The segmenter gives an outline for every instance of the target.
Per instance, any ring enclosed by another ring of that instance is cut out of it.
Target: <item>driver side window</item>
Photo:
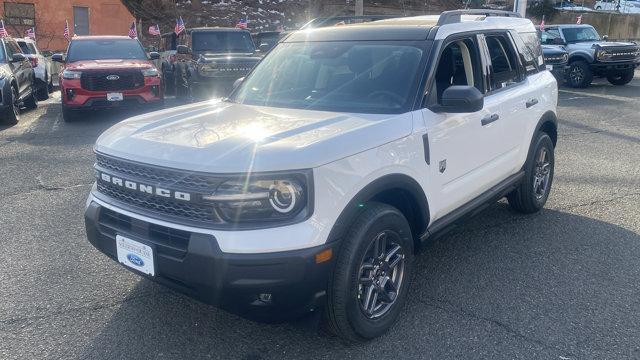
[[[435,101],[441,106],[442,94],[449,86],[460,85],[474,86],[483,93],[482,81],[477,43],[470,38],[466,38],[453,41],[446,45],[442,51],[439,58],[433,83],[430,96],[435,97]]]

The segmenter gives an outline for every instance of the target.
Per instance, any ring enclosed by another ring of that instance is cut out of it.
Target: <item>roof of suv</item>
[[[443,25],[437,25],[441,19],[441,15],[430,15],[394,18],[365,23],[297,31],[283,41],[286,42],[319,41],[350,41],[385,40],[389,41],[396,40],[425,40],[432,28],[438,26],[438,30],[435,39],[443,39],[452,34],[477,30],[498,29],[512,29],[522,32],[536,32],[531,20],[516,17],[488,16],[473,14],[471,15],[462,15],[459,22],[449,22]]]
[[[106,40],[136,40],[134,39],[133,39],[128,36],[106,35],[93,35],[89,36],[87,35],[83,35],[81,36],[74,36],[70,39],[73,40]]]

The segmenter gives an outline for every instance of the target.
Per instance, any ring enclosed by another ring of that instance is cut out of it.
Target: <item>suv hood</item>
[[[73,62],[65,64],[65,68],[71,70],[95,70],[110,69],[138,69],[153,67],[152,62],[148,60],[124,59],[109,59],[107,60],[86,60]]]
[[[250,171],[272,171],[314,168],[409,135],[412,130],[411,113],[395,115],[348,114],[321,111],[260,107],[212,100],[141,115],[126,120],[110,128],[98,138],[95,148],[97,152],[139,162],[180,169],[216,173],[240,173]]]
[[[223,60],[226,62],[239,62],[237,61],[246,62],[258,62],[261,58],[257,56],[253,53],[211,53],[203,52],[201,53],[196,53],[198,61],[207,62],[219,60]]]

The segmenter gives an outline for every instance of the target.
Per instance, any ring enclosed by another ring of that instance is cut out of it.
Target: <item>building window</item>
[[[5,23],[17,31],[19,36],[22,36],[27,28],[35,27],[35,7],[33,3],[16,3],[4,2],[4,17]]]
[[[74,26],[74,35],[89,35],[89,8],[87,7],[73,6]]]

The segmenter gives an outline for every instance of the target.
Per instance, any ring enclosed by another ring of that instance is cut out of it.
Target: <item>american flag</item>
[[[161,34],[158,23],[149,27],[148,31],[150,35],[156,36],[160,36]]]
[[[174,31],[175,32],[177,36],[178,35],[183,31],[185,30],[185,25],[183,20],[180,15],[180,18],[176,20],[176,23]]]
[[[540,29],[540,31],[544,31],[545,25],[545,20],[543,15],[543,17],[539,27]]]
[[[35,33],[34,28],[28,28],[25,33],[27,37],[35,40],[36,38],[36,37]]]
[[[9,35],[5,27],[4,22],[3,20],[0,20],[0,37],[8,37]]]
[[[582,15],[580,15],[577,17],[576,24],[581,24],[582,22]]]
[[[64,36],[69,42],[70,36],[70,34],[68,22],[69,21],[65,20]]]
[[[129,37],[133,39],[137,38],[137,32],[136,25],[135,21],[133,21],[130,27],[128,34]]]
[[[235,27],[238,28],[243,29],[247,29],[247,20],[245,19],[240,19],[236,25]]]

